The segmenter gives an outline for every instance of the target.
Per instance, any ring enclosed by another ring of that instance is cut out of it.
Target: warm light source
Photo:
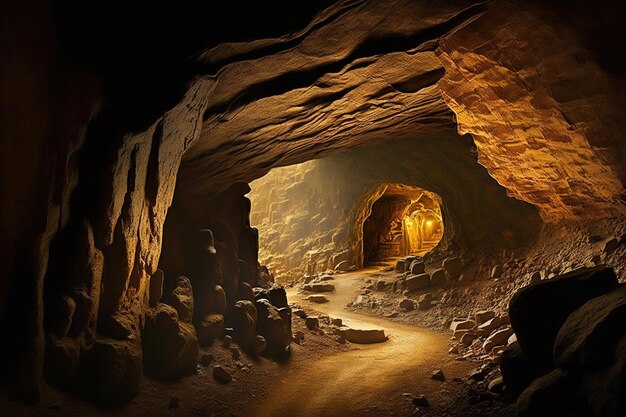
[[[426,224],[429,228],[432,224],[432,221],[428,220],[427,222],[426,220]]]

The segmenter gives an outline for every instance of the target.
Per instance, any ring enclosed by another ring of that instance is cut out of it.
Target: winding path
[[[268,392],[265,398],[258,403],[251,415],[262,417],[313,416],[377,416],[404,415],[413,408],[403,393],[425,394],[432,404],[445,403],[447,396],[441,382],[431,380],[430,376],[435,369],[443,369],[448,380],[466,375],[470,364],[452,361],[447,352],[447,335],[421,328],[397,323],[384,319],[347,311],[343,307],[358,295],[362,284],[377,269],[367,269],[335,276],[336,293],[329,296],[330,302],[319,305],[311,305],[292,289],[288,295],[290,300],[334,317],[341,317],[345,324],[355,328],[383,328],[389,337],[387,342],[371,345],[355,345],[355,350],[334,353],[318,361],[307,363],[295,369],[275,388]]]

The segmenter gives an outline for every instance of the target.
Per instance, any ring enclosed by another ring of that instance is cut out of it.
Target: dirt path
[[[413,408],[403,393],[424,394],[433,405],[429,411],[436,414],[437,404],[444,406],[452,400],[440,382],[429,379],[434,369],[443,369],[448,380],[465,375],[471,366],[465,363],[451,361],[447,353],[447,335],[345,310],[344,306],[358,295],[363,282],[376,269],[370,269],[335,276],[336,293],[328,296],[330,302],[319,305],[311,305],[295,291],[288,293],[289,300],[335,317],[342,318],[345,324],[355,328],[383,328],[389,338],[388,342],[371,345],[362,345],[356,350],[335,353],[317,361],[304,364],[285,378],[279,386],[268,392],[265,398],[248,414],[261,417],[280,416],[322,416],[403,415]]]

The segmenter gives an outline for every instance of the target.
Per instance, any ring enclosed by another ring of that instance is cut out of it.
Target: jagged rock
[[[494,317],[484,322],[483,324],[479,325],[477,330],[480,336],[487,336],[491,334],[496,329],[501,326],[502,322],[501,318],[499,317]]]
[[[423,260],[415,260],[413,261],[412,261],[409,268],[409,272],[414,275],[419,275],[425,273],[425,264]]]
[[[416,395],[412,398],[412,403],[417,407],[429,407],[429,402],[425,396],[423,395],[418,395],[420,394]]]
[[[163,294],[163,290],[164,274],[162,270],[158,269],[150,278],[149,285],[149,307],[156,307],[160,301]]]
[[[606,367],[611,364],[616,346],[619,340],[626,335],[626,286],[623,285],[618,289],[589,301],[570,315],[559,330],[554,347],[554,359],[557,366],[572,371],[590,368],[594,369]]]
[[[444,261],[442,266],[446,273],[452,278],[458,278],[462,274],[463,270],[463,265],[461,259],[457,257],[453,257],[445,260]]]
[[[607,254],[607,255],[612,253],[621,245],[620,240],[616,237],[612,237],[607,239],[606,239],[603,245],[602,249],[603,253]]]
[[[230,374],[224,367],[220,365],[217,365],[213,367],[213,376],[216,381],[220,383],[225,384],[229,383],[232,381],[232,377]]]
[[[500,364],[500,368],[504,383],[506,388],[506,392],[514,397],[516,397],[531,384],[534,376],[533,367],[531,363],[522,350],[517,342],[506,347],[501,357]]]
[[[421,274],[419,275],[411,275],[407,276],[406,281],[405,279],[407,291],[413,291],[424,288],[428,287],[430,284],[430,274]]]
[[[378,329],[368,329],[368,330],[348,328],[349,327],[342,327],[340,330],[340,335],[348,341],[352,343],[361,344],[367,344],[380,343],[385,341],[388,339],[385,335],[384,330]]]
[[[471,346],[473,341],[477,338],[477,335],[469,331],[463,334],[458,340],[463,344],[466,346]]]
[[[219,284],[215,284],[208,293],[207,305],[209,306],[209,311],[213,313],[221,314],[225,314],[226,310],[226,295],[223,288]]]
[[[511,299],[509,309],[510,322],[517,336],[520,347],[540,373],[544,373],[554,368],[553,353],[554,343],[558,332],[568,316],[589,300],[611,291],[617,288],[618,282],[614,272],[611,268],[603,267],[596,267],[577,270],[556,278],[527,286],[516,293]]]
[[[401,259],[396,262],[395,270],[402,273],[406,271],[407,267],[407,260],[405,259]]]
[[[400,308],[405,310],[408,311],[414,310],[416,307],[416,303],[415,301],[411,299],[406,298],[402,300],[401,300],[399,304],[399,306]]]
[[[381,292],[385,290],[387,286],[386,282],[382,280],[378,280],[376,284],[376,291],[377,291]]]
[[[456,332],[460,330],[469,330],[475,327],[476,323],[474,321],[465,319],[454,319],[450,325],[450,329],[452,332]]]
[[[185,322],[191,322],[193,315],[194,305],[192,285],[189,279],[181,276],[176,280],[176,286],[168,299],[168,304],[175,308],[178,314],[179,320]]]
[[[224,316],[220,314],[211,314],[206,316],[196,325],[196,329],[198,341],[201,346],[207,346],[213,343],[213,341],[222,335],[224,327]]]
[[[589,415],[584,406],[577,399],[576,393],[578,382],[577,377],[560,369],[557,369],[535,380],[519,397],[516,404],[519,417],[551,417],[559,415],[575,417],[585,417]]]
[[[174,378],[195,372],[199,349],[198,342],[195,330],[191,324],[179,321],[177,312],[173,307],[161,303],[156,308],[147,310],[145,326],[142,336],[143,346],[143,361],[146,372],[158,377],[169,378]]]
[[[444,268],[440,268],[432,272],[430,280],[430,285],[433,286],[437,286],[444,285],[447,283],[447,279]]]
[[[292,314],[303,319],[304,319],[307,317],[307,313],[303,310],[299,308],[292,308]]]

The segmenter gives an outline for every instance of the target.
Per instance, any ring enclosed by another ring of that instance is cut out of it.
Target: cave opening
[[[369,266],[384,265],[401,257],[409,255],[423,256],[435,248],[442,239],[444,231],[444,224],[441,208],[441,198],[436,194],[418,187],[396,184],[387,184],[384,194],[371,205],[371,213],[363,223],[363,247],[364,265]]]

